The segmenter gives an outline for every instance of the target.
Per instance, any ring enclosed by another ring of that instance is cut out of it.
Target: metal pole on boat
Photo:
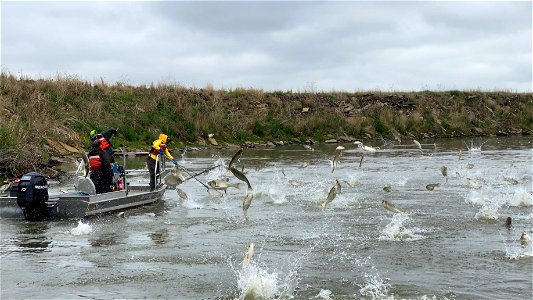
[[[187,178],[183,181],[186,181],[207,172],[216,168],[221,167],[219,166],[213,166],[215,167],[208,168],[200,172],[193,175],[189,175],[191,176]]]
[[[157,189],[159,185],[157,181],[158,175],[157,175],[159,170],[160,172],[159,165],[159,155],[160,154],[156,155],[155,163],[154,174],[154,178],[155,188]]]
[[[126,179],[126,159],[125,152],[126,146],[124,145],[122,145],[121,151],[122,149],[123,163],[123,171],[124,169],[123,178],[123,182],[126,195],[127,196],[129,191]]]

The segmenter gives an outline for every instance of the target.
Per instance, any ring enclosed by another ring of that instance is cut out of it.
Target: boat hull
[[[81,192],[75,192],[57,195],[51,195],[46,203],[47,204],[48,216],[48,220],[73,219],[82,219],[86,217],[123,210],[134,207],[150,204],[157,201],[162,200],[166,187],[165,185],[161,185],[155,190],[151,192],[148,186],[129,186],[128,190],[118,191],[93,195],[88,195]],[[23,210],[18,206],[16,197],[5,196],[0,198],[0,218],[24,218]]]

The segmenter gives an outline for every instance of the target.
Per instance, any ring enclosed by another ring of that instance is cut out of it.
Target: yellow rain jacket
[[[160,152],[160,149],[164,151],[166,157],[172,160],[174,158],[173,157],[168,150],[166,144],[168,136],[164,134],[160,134],[158,139],[153,142],[151,150],[149,152],[149,156],[153,159],[155,160],[157,156]]]

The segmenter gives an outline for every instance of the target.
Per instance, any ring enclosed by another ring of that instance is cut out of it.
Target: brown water
[[[126,211],[126,218],[109,215],[91,219],[28,223],[19,219],[1,218],[1,299],[8,299],[242,299],[246,296],[259,299],[530,299],[533,295],[533,252],[531,244],[523,246],[518,239],[523,231],[533,236],[532,186],[533,150],[531,138],[491,138],[479,149],[482,140],[439,140],[423,141],[423,154],[412,144],[382,147],[375,153],[366,155],[360,168],[361,152],[348,143],[335,172],[331,171],[330,163],[337,145],[319,145],[312,152],[297,145],[268,149],[246,149],[237,165],[242,166],[254,190],[254,197],[245,223],[241,205],[247,188],[228,189],[227,194],[207,193],[205,187],[192,179],[179,186],[189,197],[181,200],[175,190],[168,189],[162,202]],[[235,150],[206,150],[186,153],[179,163],[192,170],[227,164]],[[324,210],[318,206],[336,180],[340,181],[342,190]],[[198,178],[203,182],[226,175],[232,183],[240,181],[222,167]],[[240,266],[249,242],[255,242],[255,254],[251,265],[243,271]],[[388,200],[407,213],[395,215],[381,207],[381,199]],[[127,159],[129,168],[143,168],[144,158]],[[129,178],[137,182],[147,182],[147,174],[139,170]],[[513,218],[513,226],[509,229],[503,226],[508,215]],[[432,192],[424,188],[428,183],[441,183]],[[65,183],[53,189],[73,189],[73,183]],[[440,170],[441,165],[448,168],[447,182]],[[302,161],[309,161],[309,166],[300,169]],[[510,184],[509,178],[517,179],[518,184]],[[390,193],[382,189],[390,184]]]

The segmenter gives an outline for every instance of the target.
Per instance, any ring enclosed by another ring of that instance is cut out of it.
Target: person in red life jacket
[[[111,138],[115,135],[117,134],[117,130],[113,128],[109,128],[103,132],[98,134],[97,135],[95,130],[91,130],[91,142],[97,139],[101,141],[101,145],[100,143],[101,148],[107,152],[111,159],[111,164],[115,163],[114,162],[114,151],[113,146],[111,142]]]
[[[104,193],[112,191],[112,186],[113,174],[111,168],[111,158],[107,152],[101,148],[101,143],[102,143],[100,139],[97,139],[92,142],[92,147],[88,154],[90,174],[90,178],[93,182],[95,186],[97,194]]]
[[[152,144],[152,146],[148,154],[147,163],[150,175],[150,189],[152,192],[155,188],[155,177],[158,172],[159,174],[159,166],[156,166],[156,159],[158,155],[165,156],[171,160],[174,165],[177,165],[177,162],[172,156],[168,150],[166,143],[167,143],[168,137],[167,135],[161,133],[158,138]]]

